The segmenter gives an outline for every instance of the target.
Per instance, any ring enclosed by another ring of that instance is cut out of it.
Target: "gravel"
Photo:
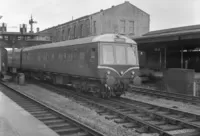
[[[194,114],[200,115],[200,106],[193,105],[188,103],[178,102],[179,101],[168,100],[161,98],[156,98],[152,96],[146,96],[142,95],[129,92],[127,92],[124,97],[123,95],[122,97],[134,100],[136,100],[152,104],[165,107],[172,108],[180,110],[191,113],[196,113]]]
[[[75,100],[68,98],[62,96],[35,85],[33,84],[26,84],[21,86],[13,83],[7,83],[8,85],[14,89],[16,89],[34,97],[35,98],[42,101],[52,107],[55,108],[63,113],[68,115],[75,119],[76,119],[90,126],[95,129],[100,131],[106,135],[111,136],[155,136],[158,134],[140,134],[136,132],[135,133],[135,129],[128,129],[121,126],[123,125],[117,124],[112,120],[109,120],[105,119],[105,116],[101,116],[96,113],[95,110],[88,107],[80,104],[75,101]]]

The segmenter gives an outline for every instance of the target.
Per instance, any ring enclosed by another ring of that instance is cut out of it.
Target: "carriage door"
[[[93,47],[91,49],[90,47],[89,56],[89,64],[90,70],[94,71],[95,72],[98,62],[97,57],[97,48]]]

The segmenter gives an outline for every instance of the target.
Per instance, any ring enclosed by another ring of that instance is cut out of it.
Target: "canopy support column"
[[[183,47],[181,47],[181,68],[183,68]]]

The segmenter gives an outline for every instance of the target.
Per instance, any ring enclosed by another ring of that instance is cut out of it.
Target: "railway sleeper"
[[[67,127],[64,128],[59,128],[54,130],[55,132],[61,135],[66,134],[75,134],[82,131],[80,128],[73,126],[69,127],[65,128]]]
[[[53,120],[49,120],[43,121],[43,123],[48,125],[49,124],[61,123],[66,122],[62,119],[55,119]]]
[[[118,124],[127,123],[129,122],[124,119],[115,119],[114,122]]]
[[[158,127],[165,131],[169,131],[174,130],[182,129],[182,126],[176,125],[172,125],[167,124],[163,125],[159,125]]]
[[[134,128],[138,126],[137,124],[133,123],[125,123],[124,122],[123,127],[128,128]]]
[[[65,123],[53,124],[48,125],[49,127],[53,129],[66,128],[71,127],[72,126],[68,123],[64,122]]]
[[[41,117],[38,117],[36,118],[42,121],[49,120],[53,120],[51,119],[55,120],[53,119],[58,119],[58,117],[54,116],[45,116]]]
[[[114,119],[118,119],[120,117],[116,115],[109,115],[104,118],[110,120]]]
[[[168,133],[174,136],[199,136],[200,135],[200,131],[195,129],[179,129],[181,130],[177,130],[167,131]]]
[[[38,118],[42,117],[51,116],[56,116],[50,113],[45,113],[47,114],[40,113],[42,114],[35,114],[34,117]]]

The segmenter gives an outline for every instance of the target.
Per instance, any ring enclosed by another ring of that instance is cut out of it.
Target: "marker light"
[[[107,71],[108,76],[110,73],[110,71]]]

